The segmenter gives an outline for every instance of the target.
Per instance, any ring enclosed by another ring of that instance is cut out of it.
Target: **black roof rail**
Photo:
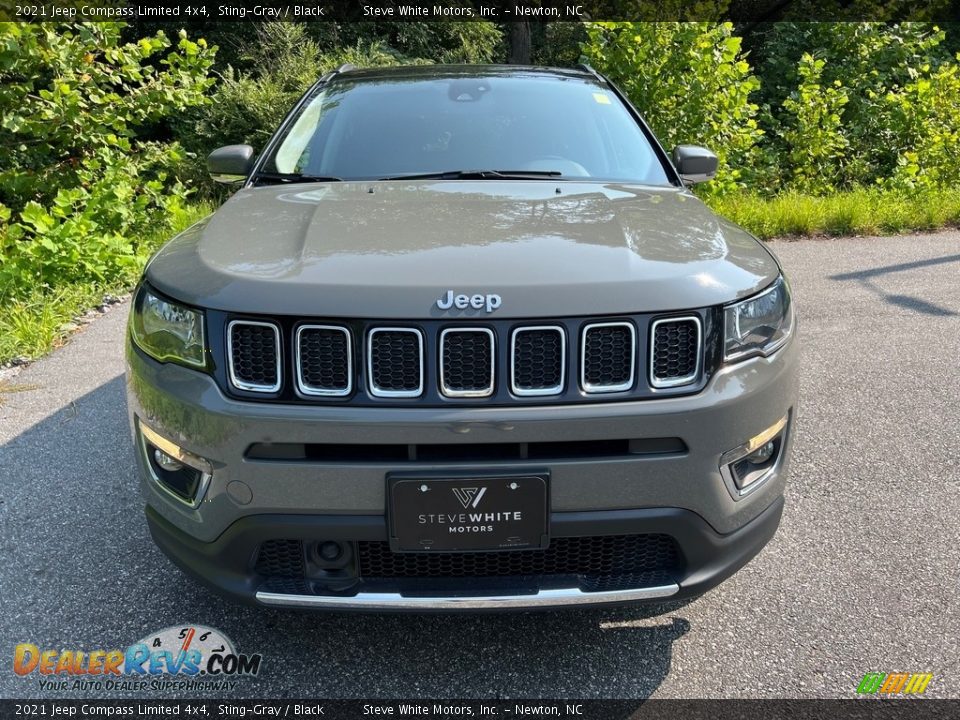
[[[317,84],[327,82],[337,75],[348,71],[357,69],[356,66],[350,63],[344,63],[320,77]]]
[[[593,67],[586,63],[578,63],[575,67],[575,69],[578,69],[588,74],[601,81],[607,80],[597,71]]]

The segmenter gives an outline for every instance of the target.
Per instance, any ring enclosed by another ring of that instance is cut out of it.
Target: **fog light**
[[[775,423],[740,446],[723,454],[720,460],[720,471],[732,495],[737,499],[753,491],[772,475],[778,463],[783,446],[783,442],[789,416],[784,416]]]
[[[212,466],[210,462],[180,447],[147,426],[139,418],[137,424],[144,457],[151,476],[158,486],[175,499],[191,507],[197,507],[203,498],[212,476]]]
[[[775,449],[775,443],[771,440],[746,458],[749,463],[756,465],[760,465],[765,463],[773,456]]]
[[[154,459],[157,465],[164,470],[170,472],[177,472],[183,468],[183,464],[159,449],[154,449]]]

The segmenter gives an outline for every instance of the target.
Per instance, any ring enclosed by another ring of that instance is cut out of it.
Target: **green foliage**
[[[848,143],[841,130],[841,114],[848,101],[848,95],[840,80],[836,80],[830,85],[824,86],[820,83],[825,62],[804,53],[799,66],[800,85],[783,103],[786,117],[783,137],[787,144],[794,188],[802,192],[822,193],[835,191]]]
[[[212,212],[212,205],[196,204],[173,210],[165,222],[151,228],[146,228],[138,238],[135,253],[116,275],[109,280],[72,282],[59,284],[55,287],[35,286],[22,292],[16,299],[8,300],[0,317],[0,365],[18,356],[32,359],[41,356],[57,345],[76,328],[76,319],[84,314],[87,309],[101,304],[105,295],[117,295],[127,291],[136,281],[148,257],[174,233],[181,231]]]
[[[135,262],[140,231],[162,224],[182,202],[185,190],[168,172],[181,156],[176,145],[141,140],[173,114],[205,102],[204,92],[211,82],[206,76],[214,52],[201,41],[194,43],[182,33],[174,49],[162,33],[127,44],[119,41],[119,23],[62,25],[3,23],[0,27],[0,288],[0,300],[6,301],[70,282],[111,282]]]
[[[542,25],[535,25],[532,29],[533,62],[538,65],[557,67],[563,67],[574,66],[580,62],[581,46],[587,39],[586,27],[583,23],[567,22],[555,22]]]
[[[704,144],[714,150],[720,159],[720,170],[708,192],[728,191],[741,185],[744,179],[743,169],[748,166],[761,133],[755,118],[758,106],[750,101],[750,94],[759,88],[759,82],[753,74],[741,50],[741,39],[733,35],[732,23],[664,22],[654,23],[600,22],[587,24],[588,39],[581,48],[586,60],[620,87],[643,114],[667,149],[685,143]]]
[[[920,68],[919,76],[898,92],[891,92],[884,98],[890,109],[891,124],[897,129],[898,145],[897,166],[888,178],[878,179],[878,183],[893,188],[909,189],[957,186],[960,179],[960,64],[943,64],[933,72],[927,64]],[[960,54],[956,59],[960,63]]]
[[[827,165],[832,174],[825,182],[808,186],[816,192],[829,192],[833,186],[851,187],[886,183],[903,167],[911,165],[903,153],[913,152],[919,125],[927,121],[914,110],[905,112],[904,103],[914,90],[908,89],[923,78],[931,78],[952,59],[942,47],[946,34],[929,23],[898,23],[839,22],[833,23],[774,23],[757,46],[758,67],[762,68],[762,87],[757,97],[764,109],[760,120],[769,142],[768,156],[794,161],[794,152],[778,138],[789,128],[798,128],[798,107],[789,101],[812,84],[830,91],[837,87],[829,111],[813,90],[806,98],[820,106],[821,118],[813,124],[822,131],[824,124],[836,112],[840,120],[824,136],[833,143],[830,151],[843,153]],[[812,165],[790,174],[801,178],[801,184],[810,182]],[[810,55],[819,63],[815,83],[810,76]],[[907,115],[911,115],[912,128],[908,127]],[[776,188],[776,173],[770,186]],[[960,119],[960,106],[954,106]],[[840,104],[840,94],[847,99]],[[810,139],[808,149],[816,143]]]
[[[383,45],[396,49],[397,54],[410,58],[418,58],[440,63],[492,63],[503,55],[503,38],[500,29],[492,23],[484,21],[417,22],[398,22],[376,23],[366,35],[358,33],[351,45]]]
[[[401,56],[446,63],[488,63],[502,61],[505,54],[502,29],[495,24],[484,20],[458,21],[378,21],[356,22],[284,22],[285,25],[301,25],[305,39],[314,44],[322,54],[336,54],[347,48],[375,46],[384,47]],[[262,35],[263,22],[212,21],[200,22],[191,18],[191,30],[219,47],[214,68],[217,73],[224,73],[229,65],[237,72],[257,75],[264,69],[257,65],[255,54],[250,52]],[[162,30],[169,34],[176,33],[183,23],[179,20],[164,22],[139,22],[125,31],[126,38],[135,40],[142,35]]]
[[[720,195],[742,187],[771,196],[786,189],[819,196],[868,186],[900,191],[957,186],[960,175],[960,79],[957,62],[945,51],[947,34],[930,23],[773,23],[753,31],[751,44],[755,75],[729,25],[705,23],[592,23],[587,26],[588,39],[582,45],[584,57],[624,89],[668,148],[685,141],[709,146],[720,156],[721,170],[716,182],[704,187],[702,195]]]

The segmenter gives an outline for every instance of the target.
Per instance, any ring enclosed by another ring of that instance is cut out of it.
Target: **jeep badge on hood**
[[[452,290],[448,290],[436,303],[439,309],[444,310],[448,310],[454,307],[458,309],[464,309],[471,308],[479,310],[485,308],[487,313],[492,312],[501,306],[502,300],[500,296],[496,294],[475,294],[471,296],[460,294],[455,295]]]

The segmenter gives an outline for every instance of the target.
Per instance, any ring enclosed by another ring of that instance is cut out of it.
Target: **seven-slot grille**
[[[699,373],[700,359],[700,320],[695,315],[679,318],[670,318],[657,320],[652,323],[651,338],[652,351],[650,355],[651,371],[651,384],[658,388],[672,387],[693,382]]]
[[[494,390],[495,349],[493,331],[485,328],[454,328],[442,330],[440,337],[440,376],[442,393],[450,397],[486,397],[492,394]]]
[[[562,324],[513,327],[502,336],[509,347],[498,352],[498,330],[481,326],[450,327],[424,330],[412,327],[373,327],[361,333],[342,325],[302,324],[295,326],[289,339],[282,341],[280,326],[270,322],[235,320],[227,325],[227,362],[231,385],[243,391],[277,394],[283,384],[282,369],[293,364],[295,388],[301,397],[344,398],[355,394],[360,366],[365,369],[359,380],[368,395],[377,398],[416,398],[424,395],[429,381],[431,396],[471,399],[538,396],[561,396],[567,399],[605,393],[625,393],[636,389],[638,354],[645,353],[649,384],[641,382],[640,388],[673,388],[695,384],[702,377],[703,333],[699,315],[655,319],[649,324],[648,343],[638,343],[637,325],[627,320],[586,323],[578,330]],[[286,344],[292,351],[293,359],[284,364],[281,348]],[[571,388],[567,380],[568,366],[579,379]],[[499,386],[496,378],[508,373]]]
[[[229,369],[232,384],[239,389],[260,392],[277,392],[280,388],[280,336],[278,327],[270,323],[243,320],[230,322],[227,334]]]
[[[368,338],[367,364],[370,393],[379,397],[416,397],[423,393],[424,379],[423,337],[419,330],[406,328],[378,328],[370,331]]]

